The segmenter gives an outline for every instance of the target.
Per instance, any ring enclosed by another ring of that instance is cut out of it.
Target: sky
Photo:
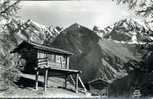
[[[111,1],[113,0],[74,0],[72,1],[21,1],[20,5],[21,9],[19,10],[18,15],[20,16],[25,20],[30,19],[37,22],[41,24],[48,25],[58,26],[67,27],[72,24],[75,23],[77,23],[85,26],[91,29],[94,27],[92,26],[97,26],[101,28],[103,28],[114,23],[115,22],[119,21],[119,20],[133,16],[132,14],[125,5],[118,5],[114,2]]]

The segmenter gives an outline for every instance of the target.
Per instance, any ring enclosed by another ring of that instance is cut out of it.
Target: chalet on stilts
[[[64,77],[65,81],[64,85],[65,89],[67,86],[68,78],[69,78],[75,87],[75,92],[78,93],[78,91],[82,91],[85,92],[87,91],[79,75],[80,75],[81,71],[77,70],[73,70],[69,68],[69,63],[70,57],[72,54],[71,52],[60,49],[55,48],[46,46],[32,42],[23,41],[23,42],[16,47],[12,52],[13,53],[18,53],[20,54],[22,58],[26,60],[25,72],[32,73],[36,74],[35,75],[35,89],[38,90],[38,82],[39,76],[41,73],[44,77],[44,88],[45,92],[48,84],[48,77],[55,76],[60,76]],[[80,87],[84,90],[79,90],[80,88]]]

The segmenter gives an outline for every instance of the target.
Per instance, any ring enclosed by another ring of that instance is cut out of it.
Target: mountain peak
[[[79,25],[79,23],[75,22],[75,23],[71,25]]]
[[[145,36],[147,32],[148,33],[152,34],[151,31],[148,30],[143,21],[144,20],[133,18],[125,18],[127,19],[123,19],[117,22],[112,25],[107,27],[102,30],[98,30],[98,32],[96,32],[98,36],[99,35],[102,38],[110,38],[114,40],[121,41],[126,41],[131,42],[132,40],[132,38],[137,38],[137,40],[142,41],[142,42],[148,40],[146,41],[151,41],[151,39]]]
[[[68,30],[70,33],[81,33],[78,31],[82,30],[87,31],[84,33],[92,33],[93,31],[88,28],[77,23],[75,23],[71,25],[62,31],[63,33],[67,33]]]
[[[76,29],[76,28],[80,28],[81,25],[77,23],[72,24],[70,27]]]
[[[125,27],[126,26],[130,28],[132,27],[133,28],[142,28],[147,29],[143,21],[144,20],[133,18],[125,18],[127,19],[120,20],[120,21],[115,23],[114,25],[117,26],[121,26]]]

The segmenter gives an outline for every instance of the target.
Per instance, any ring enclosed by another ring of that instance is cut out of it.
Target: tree
[[[15,46],[16,46],[15,32],[14,30],[15,24],[12,23],[11,20],[16,17],[16,13],[19,8],[18,6],[19,0],[13,0],[15,1],[7,0],[1,0],[0,5],[0,79],[5,81],[5,83],[9,83],[9,84],[16,80],[18,78],[18,74],[19,72],[17,68],[17,64],[18,56],[14,55],[12,55],[10,54],[10,50]]]
[[[117,1],[118,4],[127,4],[130,10],[131,9],[132,9],[136,11],[136,14],[143,15],[143,16],[147,16],[151,15],[153,18],[153,0],[114,0],[112,1]]]
[[[153,23],[153,0],[113,0],[111,1],[115,1],[119,4],[123,4],[128,5],[128,6],[130,10],[134,10],[136,15],[137,15],[141,16],[145,18],[145,23],[148,28],[153,31],[153,27],[152,29]]]

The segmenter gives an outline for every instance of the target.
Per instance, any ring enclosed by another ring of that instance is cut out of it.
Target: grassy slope
[[[55,77],[51,77],[49,78],[48,87],[46,92],[44,92],[42,82],[43,82],[43,78],[41,75],[39,78],[39,89],[37,92],[34,88],[34,81],[35,77],[34,75],[26,74],[22,74],[21,76],[23,77],[20,83],[17,83],[18,86],[9,88],[9,90],[3,91],[0,93],[0,97],[86,97],[86,95],[82,93],[80,93],[76,94],[73,90],[74,90],[74,86],[72,86],[69,82],[67,87],[67,89],[62,88],[64,83],[64,79]]]

